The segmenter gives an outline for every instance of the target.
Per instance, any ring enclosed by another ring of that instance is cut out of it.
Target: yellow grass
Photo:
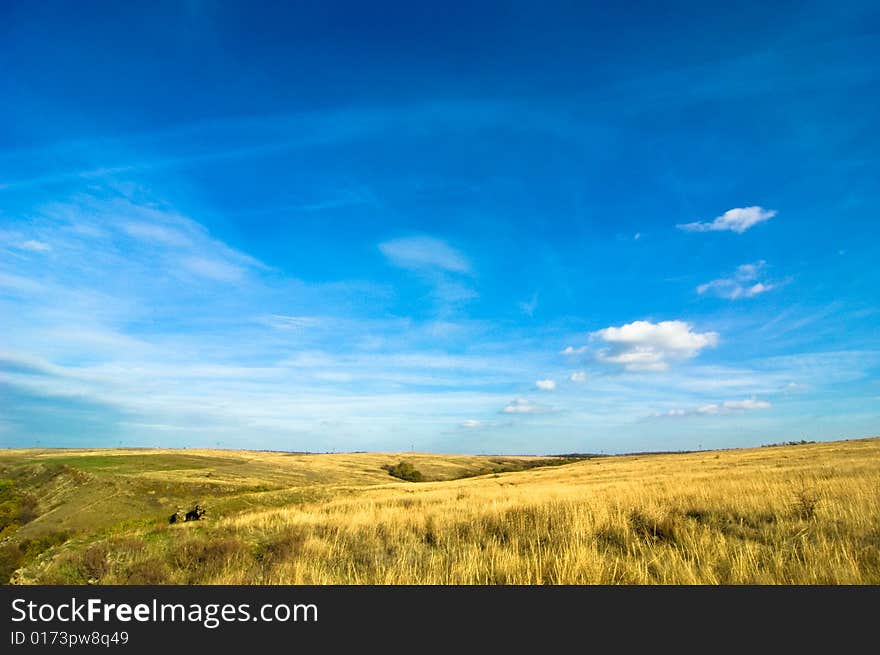
[[[557,467],[427,483],[392,482],[380,475],[348,486],[334,473],[332,491],[317,501],[274,507],[251,507],[208,522],[171,526],[158,524],[107,533],[97,540],[72,541],[16,575],[19,582],[55,583],[92,581],[101,583],[326,584],[880,584],[880,439],[745,450],[597,458]],[[362,455],[361,464],[396,461],[390,456]],[[358,455],[328,457],[332,471]],[[420,463],[428,469],[428,455]]]

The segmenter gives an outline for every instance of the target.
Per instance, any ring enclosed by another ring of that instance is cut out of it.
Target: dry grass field
[[[737,450],[586,458],[575,461],[410,454],[344,454],[310,455],[233,451],[102,450],[86,451],[0,451],[4,529],[0,532],[3,578],[17,584],[821,584],[880,584],[880,438],[870,439]],[[168,514],[197,500],[209,508],[204,520],[169,525]],[[391,477],[385,467],[404,460],[426,480],[412,483]]]

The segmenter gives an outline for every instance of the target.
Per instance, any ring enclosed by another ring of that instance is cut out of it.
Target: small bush
[[[420,482],[424,481],[424,476],[410,462],[402,461],[395,465],[385,465],[383,468],[392,476],[406,481],[415,482]]]
[[[8,584],[12,575],[24,562],[24,554],[19,548],[17,544],[11,543],[0,545],[0,584]]]
[[[32,560],[39,555],[47,550],[68,540],[71,535],[67,532],[62,531],[45,534],[41,536],[22,540],[19,547],[23,552],[27,560]]]
[[[9,536],[19,527],[33,520],[37,515],[37,501],[32,495],[22,492],[16,488],[14,480],[3,478],[0,482],[0,532],[5,536]]]

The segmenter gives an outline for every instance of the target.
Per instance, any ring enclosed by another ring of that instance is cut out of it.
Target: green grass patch
[[[45,458],[53,464],[71,466],[87,472],[107,472],[117,474],[132,474],[156,471],[167,471],[227,467],[246,463],[245,459],[176,454],[148,454],[142,455],[114,454],[112,455],[80,455]]]

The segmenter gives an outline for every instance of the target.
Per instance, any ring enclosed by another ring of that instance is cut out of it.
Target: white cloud
[[[420,277],[432,287],[431,297],[434,299],[441,314],[453,311],[459,306],[471,301],[479,295],[470,285],[471,263],[464,255],[451,247],[445,241],[432,237],[419,236],[395,239],[379,243],[378,248],[393,265],[410,271]]]
[[[483,422],[479,420],[472,419],[468,419],[459,424],[461,428],[471,429],[478,428],[483,426]]]
[[[536,381],[535,383],[538,388],[545,391],[553,391],[556,387],[556,382],[551,379],[544,379]]]
[[[770,290],[774,288],[774,285],[770,284],[766,284],[759,282],[750,287],[746,290],[746,294],[750,297]]]
[[[456,273],[469,273],[471,269],[470,263],[466,257],[448,245],[445,241],[433,237],[420,236],[416,237],[407,237],[390,240],[379,244],[379,249],[394,265],[411,270],[438,270]]]
[[[185,234],[179,230],[154,223],[142,221],[130,221],[121,225],[121,229],[130,236],[140,239],[170,246],[182,247],[191,244],[191,239]]]
[[[321,324],[322,320],[320,317],[312,316],[294,316],[274,314],[267,317],[260,317],[259,322],[280,330],[289,330],[313,328]]]
[[[764,260],[756,262],[739,266],[733,276],[726,278],[720,278],[698,286],[697,293],[702,295],[707,293],[731,300],[745,298],[750,298],[773,289],[778,285],[757,281],[759,273],[765,265]]]
[[[536,402],[523,398],[517,398],[503,407],[500,413],[509,415],[513,414],[544,415],[556,414],[560,411],[552,406]]]
[[[560,354],[572,356],[570,355],[578,355],[587,352],[588,348],[587,346],[583,346],[578,348],[576,348],[569,346],[559,352]]]
[[[538,294],[534,293],[529,301],[522,301],[518,303],[520,310],[529,317],[533,317],[535,311],[538,305]]]
[[[637,321],[618,327],[609,327],[592,333],[591,337],[604,341],[609,347],[597,351],[597,359],[602,362],[620,366],[629,371],[665,371],[671,362],[681,361],[695,357],[706,347],[714,347],[718,342],[718,334],[714,332],[697,333],[693,331],[690,324],[682,321],[664,321],[655,324],[647,321]]]
[[[236,281],[242,278],[245,272],[242,268],[224,260],[204,257],[195,256],[183,259],[181,263],[185,269],[199,276],[223,282],[231,282]]]
[[[47,252],[53,250],[49,244],[39,241],[35,240],[27,240],[19,245],[19,248],[33,252]]]
[[[577,383],[583,383],[586,379],[586,375],[584,371],[578,371],[570,374],[568,379],[572,382]]]
[[[541,408],[537,405],[525,399],[519,398],[510,402],[503,408],[502,412],[508,414],[524,414],[539,413]]]
[[[754,398],[740,400],[730,400],[719,403],[711,403],[700,406],[692,410],[687,410],[679,408],[672,409],[653,415],[658,417],[714,416],[745,412],[770,408],[772,403]]]
[[[763,260],[759,260],[759,261],[747,264],[740,265],[737,269],[735,276],[736,280],[744,281],[753,280],[757,278],[759,272],[767,263]]]
[[[680,230],[696,232],[721,231],[732,231],[738,233],[742,233],[756,224],[769,220],[778,213],[774,210],[767,210],[759,206],[750,206],[750,207],[730,209],[710,222],[695,222],[676,225]]]
[[[53,250],[68,255],[58,265],[78,266],[81,271],[94,271],[113,262],[112,266],[143,267],[152,271],[150,282],[155,283],[162,278],[180,278],[181,273],[224,282],[237,281],[257,270],[269,270],[265,264],[213,237],[203,225],[159,203],[144,203],[97,188],[93,194],[82,194],[67,202],[55,202],[41,209],[41,223],[52,232]]]
[[[609,354],[605,351],[600,351],[597,355],[598,359],[603,362],[620,365],[624,368],[629,371],[661,372],[667,370],[669,365],[664,359],[665,355],[661,352],[650,349],[639,349],[630,351],[613,354]]]
[[[769,402],[752,398],[739,401],[725,401],[719,404],[710,404],[699,407],[695,412],[699,414],[709,415],[726,414],[734,412],[751,411],[751,410],[764,409],[771,407]]]

